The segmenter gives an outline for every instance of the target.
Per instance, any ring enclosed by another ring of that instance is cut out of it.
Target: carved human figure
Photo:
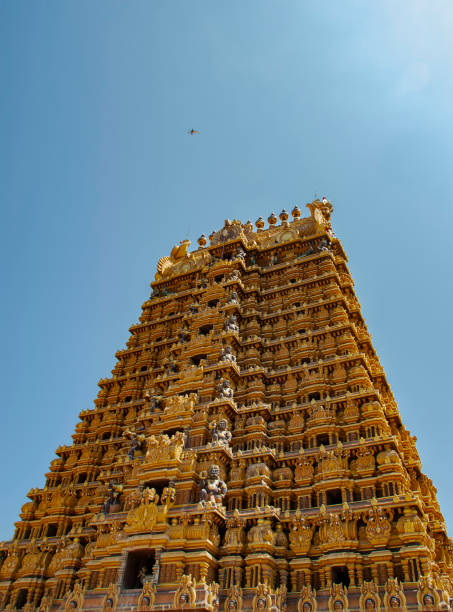
[[[322,239],[318,247],[318,251],[329,251],[330,249],[329,243],[326,239]]]
[[[423,597],[423,603],[426,608],[431,609],[434,607],[434,598],[429,594],[425,594]]]
[[[310,602],[304,602],[303,604],[302,611],[305,612],[312,612],[312,606]]]
[[[103,506],[103,513],[107,514],[112,511],[120,511],[121,507],[121,501],[122,489],[123,489],[122,485],[118,485],[110,482],[109,487],[109,495]]]
[[[400,602],[399,598],[395,596],[392,596],[390,599],[390,607],[393,608],[400,608],[401,603]]]
[[[373,599],[369,598],[367,598],[365,602],[365,608],[366,610],[370,610],[375,609],[375,602]]]
[[[204,471],[201,475],[201,502],[207,502],[220,503],[227,492],[227,485],[219,476],[220,471],[218,465],[213,464],[209,467],[207,475]]]
[[[217,423],[213,422],[210,426],[211,430],[212,442],[216,444],[221,444],[225,446],[228,446],[231,440],[232,436],[231,432],[227,429],[227,421],[224,419],[220,419]]]
[[[226,319],[225,324],[225,331],[239,332],[239,327],[237,323],[237,320],[236,315],[232,314]]]
[[[227,303],[229,305],[237,305],[238,303],[238,295],[236,291],[233,291]]]
[[[146,401],[151,403],[151,412],[154,412],[156,410],[160,409],[161,405],[161,396],[159,396],[155,395],[155,390],[153,389],[154,390],[149,390],[145,392],[145,399]]]
[[[134,458],[134,454],[136,450],[144,450],[145,436],[144,434],[138,434],[127,429],[123,432],[123,436],[131,441],[130,446],[128,452],[128,456],[132,461]]]
[[[166,367],[166,375],[170,375],[177,372],[177,367],[176,362],[174,359],[173,355],[170,355],[168,359],[168,363]],[[186,333],[185,330],[182,330],[181,333]]]
[[[343,605],[342,601],[338,600],[337,599],[334,603],[334,607],[333,605],[334,610],[343,610]]]
[[[232,363],[236,362],[236,357],[233,353],[232,347],[228,345],[221,349],[220,355],[221,361],[231,362]]]
[[[221,399],[232,399],[234,395],[234,393],[230,385],[230,381],[226,379],[222,379],[219,384],[218,386],[219,396]]]
[[[239,247],[236,253],[236,257],[238,257],[241,261],[245,262],[246,253],[245,252],[242,248],[243,247]]]

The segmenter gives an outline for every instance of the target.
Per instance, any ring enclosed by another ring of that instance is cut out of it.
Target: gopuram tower
[[[255,224],[227,220],[220,230],[198,240],[199,248],[190,253],[185,240],[159,261],[151,296],[143,305],[139,323],[132,326],[126,348],[117,352],[112,377],[101,379],[94,409],[83,410],[69,446],[59,446],[43,487],[30,490],[11,541],[0,545],[0,610],[68,610],[195,610],[215,612],[272,612],[448,610],[453,593],[453,550],[431,480],[422,472],[414,438],[404,426],[360,311],[343,248],[330,227],[332,205],[324,198],[308,204],[309,216],[302,219],[299,208],[268,217],[268,228],[260,217]]]

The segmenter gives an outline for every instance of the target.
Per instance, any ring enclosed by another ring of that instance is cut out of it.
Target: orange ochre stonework
[[[30,490],[11,541],[0,543],[0,610],[204,610],[228,612],[297,612],[373,610],[448,610],[453,596],[453,550],[431,480],[422,472],[414,438],[404,426],[370,338],[353,287],[345,253],[330,224],[332,205],[324,198],[308,204],[309,216],[303,218],[297,205],[290,215],[285,211],[255,223],[226,220],[223,228],[198,240],[199,247],[191,252],[185,239],[159,260],[151,296],[143,305],[139,323],[132,326],[127,348],[117,352],[112,377],[101,379],[94,409],[82,411],[70,446],[59,446],[43,487]]]

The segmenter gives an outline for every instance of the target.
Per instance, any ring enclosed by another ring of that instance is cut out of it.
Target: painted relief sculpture
[[[151,293],[125,347],[116,353],[117,361],[111,376],[101,379],[94,407],[82,411],[70,444],[58,447],[42,487],[29,490],[11,541],[0,543],[0,610],[55,612],[65,610],[195,610],[210,612],[288,612],[449,610],[453,595],[453,545],[447,533],[432,481],[424,474],[413,436],[405,427],[368,333],[347,265],[347,257],[331,226],[333,207],[326,198],[309,203],[305,219],[299,207],[268,216],[253,223],[227,219],[219,230],[201,235],[195,251],[185,239],[159,260]]]

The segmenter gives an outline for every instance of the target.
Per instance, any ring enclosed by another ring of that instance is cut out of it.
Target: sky
[[[2,293],[0,319],[3,347],[0,464],[1,491],[0,540],[9,540],[29,488],[44,485],[44,476],[59,444],[69,444],[80,411],[93,407],[98,380],[111,374],[117,350],[126,346],[129,326],[137,322],[160,256],[167,255],[176,242],[189,237],[194,246],[198,237],[221,227],[225,218],[258,219],[324,195],[334,204],[333,226],[346,251],[362,311],[406,425],[415,436],[425,472],[433,479],[449,531],[453,536],[453,488],[451,482],[452,401],[448,390],[451,379],[453,334],[450,318],[453,295],[452,262],[453,6],[449,0],[312,1],[308,0],[168,0],[48,0],[41,2],[2,0],[0,7],[0,172]],[[191,127],[201,133],[189,137]]]

